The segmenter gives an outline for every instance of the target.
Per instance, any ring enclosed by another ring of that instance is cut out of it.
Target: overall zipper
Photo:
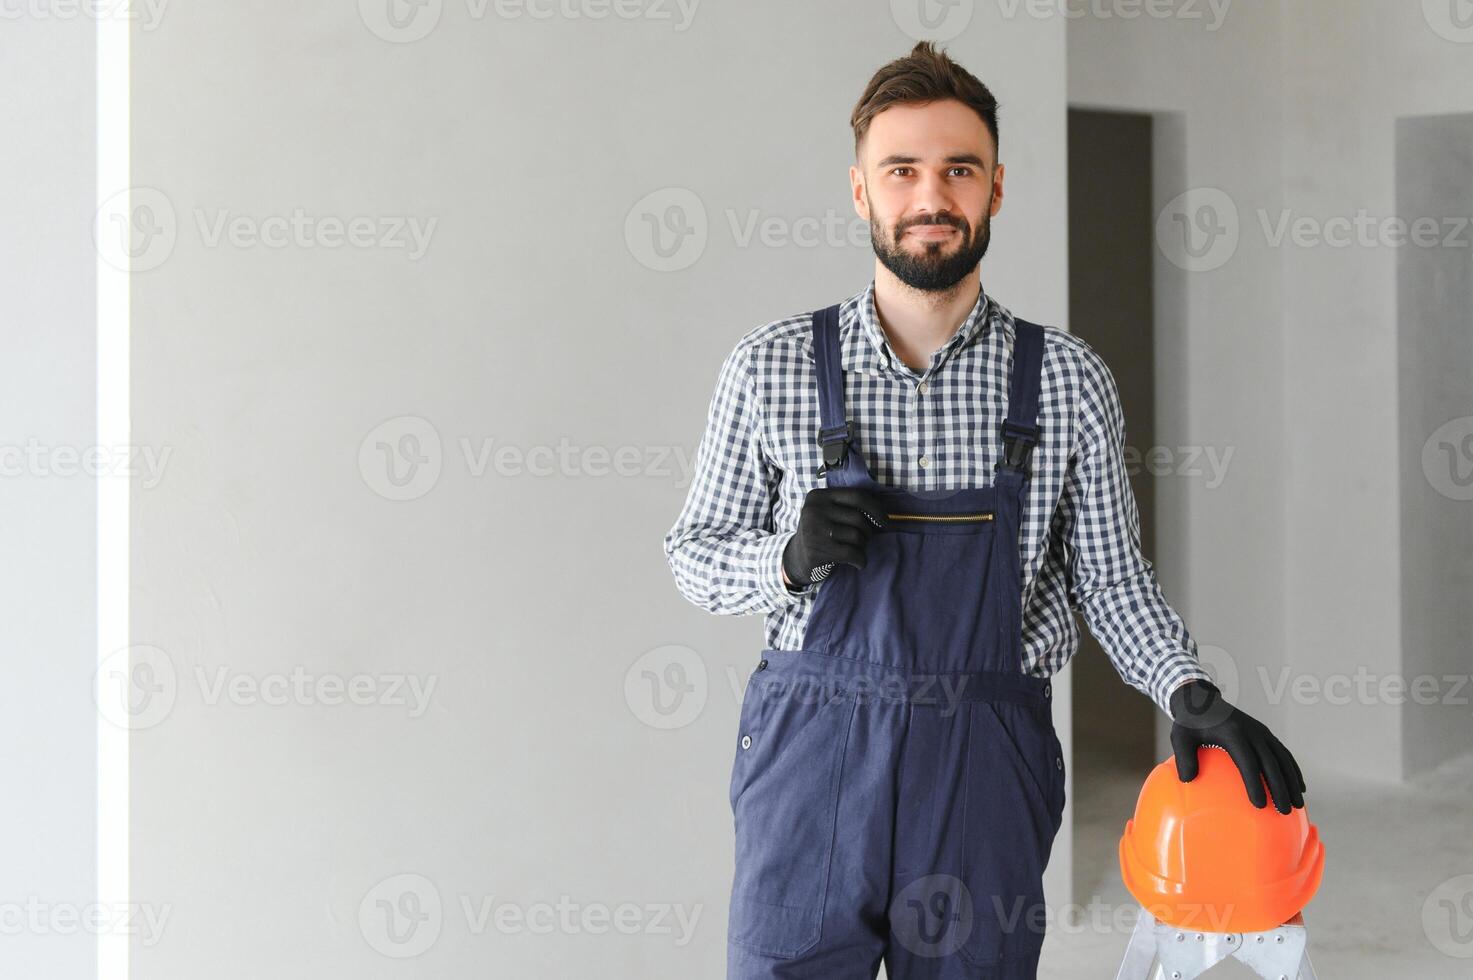
[[[954,523],[993,521],[994,517],[994,511],[985,511],[968,514],[933,515],[902,513],[888,513],[887,515],[891,520]]]

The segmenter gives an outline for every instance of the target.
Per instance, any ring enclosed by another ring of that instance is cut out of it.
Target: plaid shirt
[[[1210,677],[1200,665],[1194,640],[1160,591],[1153,566],[1140,552],[1138,513],[1123,459],[1124,421],[1114,380],[1100,356],[1082,340],[1055,327],[1045,327],[1039,415],[1042,436],[1032,455],[1032,475],[1021,530],[1024,671],[1045,678],[1062,668],[1078,648],[1079,634],[1070,609],[1078,609],[1123,679],[1169,713],[1169,694],[1184,681]],[[768,649],[800,649],[812,604],[823,583],[790,590],[781,578],[781,555],[797,527],[806,492],[821,484],[817,384],[811,353],[811,314],[804,313],[765,324],[743,335],[721,367],[684,508],[662,544],[679,590],[689,601],[715,614],[764,613]],[[1014,315],[981,291],[974,309],[921,373],[895,356],[877,320],[872,282],[841,305],[840,328],[846,416],[856,419],[860,449],[877,483],[913,491],[990,485],[1005,417]]]

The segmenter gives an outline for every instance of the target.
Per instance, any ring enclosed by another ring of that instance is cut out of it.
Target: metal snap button
[[[1044,686],[1043,691],[1046,697],[1051,696],[1051,684],[1047,683]]]
[[[1056,757],[1056,768],[1060,770],[1064,769],[1064,765],[1061,757]]]
[[[756,670],[765,670],[768,666],[768,660],[764,658],[758,663]]]
[[[752,743],[751,735],[742,735],[741,744],[743,749],[749,749]]]

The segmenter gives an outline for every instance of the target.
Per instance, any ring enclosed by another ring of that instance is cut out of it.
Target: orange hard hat
[[[1259,810],[1248,799],[1240,772],[1226,751],[1213,746],[1199,749],[1199,773],[1190,783],[1179,780],[1172,757],[1155,767],[1142,787],[1133,819],[1127,821],[1119,846],[1121,873],[1127,889],[1156,920],[1181,928],[1221,933],[1266,931],[1279,927],[1304,908],[1316,891],[1322,878],[1324,851],[1317,830],[1301,807],[1282,815],[1270,804]]]

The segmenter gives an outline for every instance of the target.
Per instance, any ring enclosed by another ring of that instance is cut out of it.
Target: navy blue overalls
[[[883,958],[889,980],[1034,978],[1045,924],[1042,877],[1062,816],[1066,782],[1061,747],[1052,724],[1050,682],[1022,671],[1020,530],[1032,447],[1036,444],[1043,329],[1018,319],[999,461],[992,486],[913,492],[882,486],[869,476],[852,423],[844,417],[838,305],[814,313],[813,338],[827,485],[869,488],[885,502],[890,524],[870,537],[864,570],[839,564],[818,587],[801,650],[767,650],[746,683],[730,789],[737,857],[728,928],[728,979],[873,980]]]

